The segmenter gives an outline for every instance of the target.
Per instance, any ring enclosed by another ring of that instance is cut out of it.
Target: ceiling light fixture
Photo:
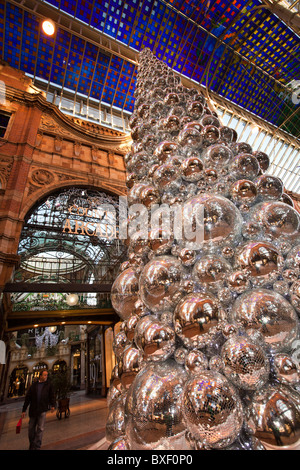
[[[42,28],[45,34],[49,36],[52,36],[54,34],[55,30],[55,25],[53,21],[49,19],[45,19],[42,24]]]

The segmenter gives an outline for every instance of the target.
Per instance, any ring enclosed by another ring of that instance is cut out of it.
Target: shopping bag
[[[20,419],[19,420],[16,426],[16,434],[19,434],[21,431],[22,422],[22,418]]]

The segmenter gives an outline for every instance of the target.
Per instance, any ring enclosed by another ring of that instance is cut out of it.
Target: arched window
[[[119,203],[118,198],[95,190],[80,188],[70,188],[54,193],[41,202],[28,214],[21,234],[18,252],[21,258],[20,268],[15,273],[14,282],[38,283],[73,284],[78,284],[78,293],[80,284],[111,283],[115,278],[117,270],[125,255],[125,248],[118,238],[118,213]],[[46,293],[36,292],[12,294],[14,310],[50,310],[91,307],[98,307],[110,305],[110,293],[100,295],[91,291],[70,299],[66,287],[60,292]]]

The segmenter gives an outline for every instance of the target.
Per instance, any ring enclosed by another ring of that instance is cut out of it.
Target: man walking
[[[28,434],[30,445],[29,450],[39,450],[41,446],[46,417],[46,413],[51,406],[51,412],[53,412],[55,408],[55,398],[53,388],[51,384],[48,380],[48,371],[45,370],[41,372],[40,371],[39,380],[33,383],[27,392],[22,410],[22,418],[24,418],[28,406],[29,404],[29,421]]]

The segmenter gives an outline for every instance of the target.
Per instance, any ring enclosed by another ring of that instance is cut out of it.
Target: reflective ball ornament
[[[247,153],[243,153],[236,156],[233,160],[231,166],[231,171],[236,177],[241,178],[245,178],[252,180],[259,175],[260,167],[258,161],[252,154]]]
[[[284,260],[278,248],[276,248],[273,244],[266,242],[254,241],[243,245],[237,250],[236,259],[236,265],[239,269],[246,270],[250,273],[250,279],[256,284],[262,283],[261,284],[276,280],[283,268]]]
[[[195,182],[199,180],[202,176],[203,172],[203,164],[200,158],[195,156],[190,156],[183,161],[181,165],[181,173],[182,179],[188,182]]]
[[[216,255],[207,255],[197,260],[193,269],[193,277],[196,282],[198,282],[201,287],[212,289],[218,289],[221,285],[224,280],[229,274],[232,270],[231,266],[225,259],[220,256]]]
[[[200,351],[194,350],[193,350],[189,352],[188,353],[185,358],[185,367],[188,373],[189,373],[193,376],[194,376],[208,368],[208,360],[205,355],[205,354]]]
[[[255,392],[247,408],[248,417],[247,422],[257,438],[264,444],[267,449],[277,449],[291,450],[297,448],[300,443],[300,395],[290,387],[283,385],[278,386],[270,384]]]
[[[123,331],[119,331],[115,336],[112,347],[113,347],[114,354],[115,354],[117,358],[122,356],[123,353],[128,339],[125,332]]]
[[[255,151],[257,152],[253,152],[253,154],[257,159],[259,163],[261,170],[264,172],[269,168],[270,162],[269,156],[265,153],[260,151]]]
[[[254,342],[247,336],[234,335],[226,341],[222,348],[221,354],[223,370],[224,375],[236,386],[245,390],[255,390],[263,386],[268,380],[270,368],[268,357],[262,347]]]
[[[119,274],[115,280],[112,286],[111,293],[111,299],[113,307],[121,318],[125,320],[129,317],[132,312],[135,303],[138,299],[139,291],[139,278],[136,272],[133,268],[128,268]]]
[[[175,295],[179,290],[183,274],[181,262],[176,257],[166,255],[153,258],[144,268],[140,277],[140,291],[141,297],[146,306],[152,311],[155,312],[168,310],[173,307],[176,300]]]
[[[138,372],[140,371],[142,363],[142,355],[139,349],[133,346],[134,345],[129,345],[124,351],[121,359],[118,363],[119,377],[120,375],[121,382],[124,388],[127,389],[129,388]]]
[[[175,333],[173,329],[169,326],[165,324],[158,320],[155,320],[146,326],[139,339],[139,343],[142,351],[144,360],[149,361],[165,361],[174,353],[175,349]]]
[[[241,214],[234,204],[225,197],[204,193],[193,197],[187,200],[183,207],[182,216],[183,214],[183,231],[184,239],[193,244],[200,245],[203,240],[203,247],[209,249],[215,250],[217,246],[223,246],[228,243],[237,239],[241,233],[242,219]]]
[[[126,432],[131,448],[137,450],[153,450],[167,441],[172,449],[172,443],[176,443],[176,438],[184,432],[185,428],[183,420],[180,398],[187,375],[183,367],[170,359],[162,363],[149,363],[137,376],[128,392],[125,408],[125,420]]]
[[[250,204],[254,203],[257,197],[257,189],[254,183],[250,180],[242,179],[243,180],[238,180],[231,185],[229,193],[233,202],[240,204]]]
[[[233,157],[233,155],[229,147],[221,144],[217,144],[211,146],[207,148],[203,156],[206,168],[219,168],[217,169],[224,168],[230,162]]]
[[[241,402],[238,395],[232,386],[224,376],[214,371],[204,371],[188,381],[184,388],[182,402],[184,418],[189,432],[204,445],[214,449],[221,449],[231,444],[237,437],[241,429],[243,422],[243,410]]]
[[[113,441],[121,436],[125,434],[125,417],[124,413],[125,405],[126,393],[121,395],[111,404],[106,423],[106,439],[109,441]]]
[[[293,341],[297,338],[298,332],[298,317],[292,305],[282,296],[278,293],[267,289],[260,288],[251,290],[246,292],[237,298],[232,308],[231,315],[233,322],[238,322],[247,330],[251,329],[260,331],[263,335],[266,342],[274,353],[283,351],[282,349],[290,347]]]
[[[275,200],[280,199],[283,193],[283,184],[281,180],[275,176],[269,175],[264,174],[255,180],[255,184],[257,188],[258,194],[263,200]]]
[[[276,201],[268,201],[256,205],[251,212],[250,217],[253,221],[259,224],[264,233],[273,239],[278,239],[287,240],[291,242],[298,239],[300,228],[300,215],[294,208],[282,202]]]
[[[293,358],[287,355],[282,353],[283,354],[276,354],[274,357],[274,361],[273,365],[276,376],[279,381],[284,384],[289,385],[293,385],[299,382],[300,379],[299,372],[297,365],[293,359]]]
[[[289,268],[295,268],[299,270],[300,272],[300,244],[298,244],[290,250],[287,255],[286,260],[286,266]]]
[[[215,329],[218,323],[219,317],[219,306],[218,301],[214,296],[205,293],[195,292],[187,295],[180,300],[176,306],[174,313],[174,321],[175,331],[186,347],[191,348],[198,347],[198,344],[209,340],[210,336],[209,336]]]

